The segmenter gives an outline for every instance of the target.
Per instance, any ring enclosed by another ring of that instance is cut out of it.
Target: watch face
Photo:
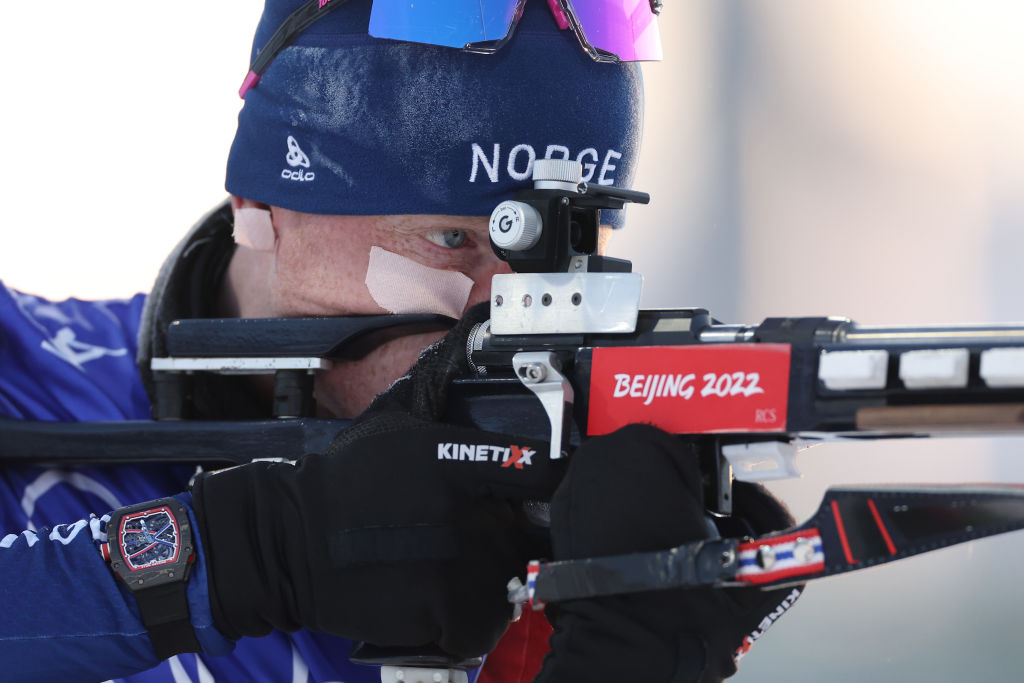
[[[175,562],[179,556],[181,537],[177,521],[168,507],[159,507],[124,516],[121,522],[119,532],[119,542],[122,554],[130,571],[137,571]]]

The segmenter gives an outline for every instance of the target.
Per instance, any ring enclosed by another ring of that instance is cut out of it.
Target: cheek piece
[[[439,313],[456,319],[461,318],[473,286],[473,280],[461,272],[431,268],[405,257],[374,246],[371,250],[365,283],[376,304],[392,313]]]
[[[265,252],[273,250],[275,239],[270,210],[253,207],[235,209],[234,216],[234,226],[233,237],[237,245]]]

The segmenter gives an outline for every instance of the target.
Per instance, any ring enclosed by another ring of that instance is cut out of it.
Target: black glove
[[[406,647],[436,645],[456,657],[480,656],[494,647],[512,617],[505,586],[512,576],[522,575],[534,549],[522,531],[521,500],[549,498],[559,478],[542,443],[431,422],[442,409],[447,380],[465,366],[464,338],[470,319],[423,355],[415,368],[383,396],[323,454],[304,457],[297,463],[255,463],[200,477],[192,488],[198,524],[209,562],[211,604],[216,627],[230,637],[266,635],[273,628],[290,631],[305,627],[383,646]]]
[[[762,631],[766,616],[795,599],[792,588],[772,591],[703,588],[666,590],[569,601],[548,605],[547,614],[555,629],[550,641],[552,648],[535,683],[586,681],[590,683],[634,680],[655,683],[688,683],[720,680],[735,673],[736,650],[746,650],[745,637]],[[685,441],[648,426],[633,425],[586,443],[572,456],[568,472],[553,498],[551,512],[554,559],[561,560],[661,550],[710,536],[704,505],[696,441]],[[759,487],[738,483],[734,490],[734,515],[751,518],[755,533],[792,526],[792,519],[782,505]]]

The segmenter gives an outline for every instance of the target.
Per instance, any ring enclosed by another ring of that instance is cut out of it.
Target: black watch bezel
[[[164,498],[118,509],[112,512],[110,520],[107,524],[107,540],[111,568],[133,593],[157,586],[174,583],[183,583],[187,580],[195,555],[191,523],[187,510],[184,505],[174,498]],[[133,567],[129,558],[125,556],[125,524],[133,519],[157,513],[165,510],[176,529],[177,544],[175,557],[142,567]]]

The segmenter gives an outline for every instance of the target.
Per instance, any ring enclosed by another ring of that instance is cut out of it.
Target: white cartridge
[[[822,351],[819,358],[818,377],[829,390],[849,390],[882,389],[886,386],[889,353],[884,350],[851,350],[849,351]]]
[[[1013,387],[1024,387],[1024,348],[996,348],[986,350],[981,353],[980,370],[980,375],[988,387],[992,388]]]
[[[899,375],[907,389],[965,388],[968,382],[969,350],[965,348],[952,348],[950,349],[920,350],[908,351],[901,354],[900,361]]]

